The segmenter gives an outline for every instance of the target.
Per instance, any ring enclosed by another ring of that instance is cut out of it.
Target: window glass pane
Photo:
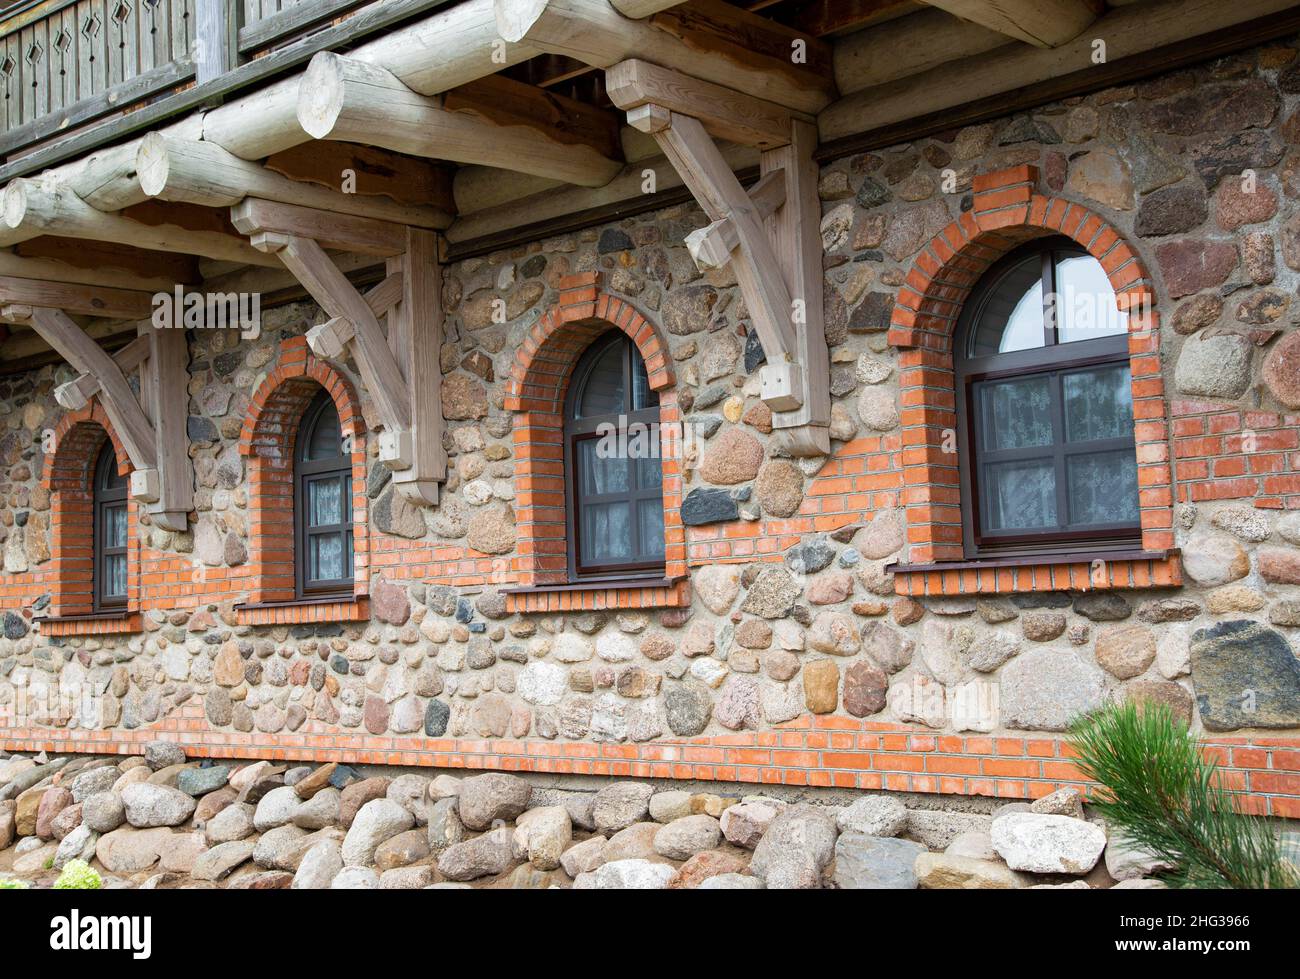
[[[639,410],[649,407],[657,406],[659,402],[658,393],[650,389],[647,371],[644,361],[637,349],[633,347],[632,353],[633,361],[633,410]]]
[[[1118,523],[1137,524],[1139,519],[1136,461],[1132,449],[1113,452],[1073,456],[1067,460],[1070,521],[1074,524],[1085,525]]]
[[[343,481],[335,476],[308,482],[308,510],[310,526],[324,526],[337,525],[343,523]]]
[[[1127,438],[1133,436],[1133,422],[1130,379],[1130,370],[1126,364],[1071,373],[1063,376],[1067,441],[1078,442],[1117,438]]]
[[[305,458],[309,461],[339,457],[342,453],[340,424],[336,408],[331,400],[326,400],[310,434],[310,439]]]
[[[317,581],[342,579],[347,576],[346,563],[345,538],[342,533],[311,535],[309,539],[308,555],[309,559],[309,579]]]
[[[103,594],[108,597],[118,597],[125,596],[127,591],[127,560],[125,555],[111,555],[105,557],[103,566],[105,575]]]
[[[590,417],[611,414],[618,414],[626,411],[626,396],[624,388],[624,360],[626,353],[626,341],[609,343],[588,374],[579,403],[578,417]]]
[[[626,447],[620,440],[596,438],[579,441],[579,470],[583,477],[580,486],[582,495],[601,495],[629,492],[629,462],[625,457]]]
[[[971,356],[983,356],[1042,347],[1044,343],[1044,320],[1042,278],[1042,259],[1037,255],[1033,255],[1006,272],[984,301],[979,312],[980,319],[974,331]]]
[[[985,468],[986,475],[985,486],[986,530],[994,531],[1043,529],[1057,526],[1055,470],[1050,460],[1030,460],[989,464]]]
[[[663,509],[661,500],[644,500],[639,502],[638,508],[640,543],[642,552],[640,556],[643,560],[663,559],[665,553]]]
[[[630,504],[625,502],[585,505],[581,511],[581,532],[583,563],[587,565],[629,563],[633,558]]]
[[[1054,438],[1052,418],[1051,379],[1045,376],[1037,376],[1004,381],[990,382],[979,385],[978,398],[983,411],[986,451],[1012,449],[1053,444]]]
[[[97,463],[97,472],[100,486],[105,489],[125,489],[127,482],[126,477],[119,474],[111,441],[106,443]]]
[[[127,545],[127,511],[125,506],[105,507],[102,513],[106,523],[105,532],[105,546],[110,548],[123,547]]]
[[[1105,271],[1097,260],[1089,255],[1070,255],[1062,258],[1057,264],[1056,281],[1057,294],[1056,299],[1058,342],[1068,343],[1127,333],[1127,314],[1117,310],[1115,294]]]
[[[642,489],[659,489],[662,485],[662,467],[660,458],[645,458],[636,461],[638,487]]]

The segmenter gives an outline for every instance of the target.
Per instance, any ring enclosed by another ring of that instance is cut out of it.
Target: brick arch
[[[105,439],[112,442],[119,475],[129,478],[133,467],[124,447],[96,396],[84,408],[66,413],[53,430],[53,447],[46,455],[41,484],[51,493],[51,559],[47,579],[51,596],[49,617],[42,625],[42,634],[54,636],[87,631],[74,622],[57,621],[93,615],[94,513],[94,469]],[[140,547],[137,502],[127,496],[128,531],[127,572],[128,589],[126,615],[111,614],[126,625],[139,608],[140,582]],[[97,631],[119,631],[100,624],[96,626]]]
[[[511,610],[540,611],[616,607],[665,607],[689,604],[684,531],[680,515],[682,481],[677,449],[680,418],[669,346],[657,327],[626,301],[603,291],[599,271],[572,275],[561,281],[559,302],[541,317],[517,352],[505,390],[504,408],[516,413],[514,430],[517,539],[516,577],[522,588],[537,591],[510,595]],[[544,589],[568,583],[563,436],[563,406],[572,370],[589,343],[613,326],[623,331],[637,346],[645,362],[650,386],[660,395],[662,461],[667,583],[654,587],[548,592]]]
[[[1038,168],[1024,165],[975,177],[973,207],[924,245],[907,276],[893,310],[888,338],[899,354],[904,481],[902,503],[907,515],[908,562],[896,578],[900,594],[951,594],[1057,588],[1130,587],[1180,583],[1177,561],[1163,556],[1173,547],[1172,481],[1163,383],[1159,355],[1159,325],[1152,279],[1139,255],[1106,220],[1077,202],[1038,193]],[[1144,560],[1110,562],[1101,572],[1087,563],[1033,566],[1018,571],[942,567],[943,562],[963,562],[958,463],[948,433],[957,429],[953,334],[965,299],[983,274],[1001,257],[1023,242],[1059,233],[1075,240],[1101,263],[1114,289],[1119,309],[1129,314],[1129,337]]]
[[[239,453],[247,459],[249,502],[249,569],[253,577],[248,602],[257,605],[293,602],[295,597],[293,456],[301,417],[319,389],[327,391],[337,407],[342,435],[352,439],[352,466],[355,596],[368,594],[369,550],[366,487],[366,430],[359,397],[351,381],[325,361],[311,354],[304,337],[293,337],[282,342],[277,365],[254,393],[240,434]]]

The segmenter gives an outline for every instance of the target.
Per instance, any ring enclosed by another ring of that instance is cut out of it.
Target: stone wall
[[[1,710],[21,743],[83,739],[91,728],[124,752],[153,729],[173,730],[226,755],[273,749],[303,758],[368,751],[558,771],[565,757],[592,766],[698,766],[682,776],[1036,797],[1075,777],[1056,739],[1074,716],[1114,697],[1163,701],[1212,739],[1260,808],[1300,816],[1300,670],[1291,643],[1300,624],[1300,415],[1300,359],[1293,303],[1300,277],[1300,61],[1289,43],[825,166],[821,178],[833,413],[830,458],[781,459],[757,385],[762,353],[730,273],[699,274],[681,241],[706,220],[695,206],[681,206],[450,266],[444,284],[449,336],[441,354],[451,473],[438,509],[415,510],[397,494],[363,438],[357,602],[334,612],[241,612],[263,574],[245,428],[252,403],[279,367],[303,361],[302,333],[323,316],[307,303],[270,310],[256,342],[222,332],[191,333],[190,433],[198,486],[191,534],[164,533],[138,518],[138,631],[60,630],[37,624],[53,594],[52,495],[42,480],[63,414],[51,395],[66,366],[0,378]],[[1023,166],[1037,194],[1114,232],[1155,307],[1145,328],[1141,457],[1154,525],[1183,559],[1099,588],[1070,574],[1014,575],[990,588],[918,590],[891,575],[890,564],[928,559],[908,491],[908,447],[918,444],[902,379],[916,364],[897,328],[934,236],[975,217],[975,178]],[[615,595],[615,607],[526,612],[504,592],[532,568],[518,546],[535,518],[509,385],[548,316],[564,330],[564,292],[586,286],[640,314],[671,357],[669,399],[691,434],[665,500],[679,508],[691,589],[660,596]],[[351,365],[339,365],[372,422],[372,406]]]

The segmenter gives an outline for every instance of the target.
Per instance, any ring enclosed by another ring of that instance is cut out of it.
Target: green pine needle
[[[1076,723],[1070,738],[1081,772],[1101,787],[1093,804],[1111,827],[1174,868],[1161,875],[1171,887],[1255,889],[1300,887],[1300,869],[1285,855],[1277,827],[1266,819],[1244,813],[1238,806],[1239,795],[1224,787],[1215,762],[1203,755],[1196,739],[1165,705],[1112,705]]]

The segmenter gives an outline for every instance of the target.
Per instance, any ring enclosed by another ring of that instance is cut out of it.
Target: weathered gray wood
[[[121,369],[107,353],[61,310],[38,306],[31,311],[30,326],[79,373],[92,375],[99,380],[101,403],[135,468],[141,470],[155,470],[157,457],[153,429]]]
[[[823,252],[820,231],[821,206],[818,194],[819,169],[814,157],[817,144],[816,126],[802,121],[793,122],[792,141],[786,146],[763,153],[761,166],[766,176],[781,174],[785,185],[784,205],[772,215],[770,225],[792,299],[803,307],[796,323],[797,343],[792,366],[802,373],[803,404],[793,411],[773,411],[773,426],[779,440],[795,456],[823,455],[829,453],[830,393],[830,362],[825,336],[823,305]]]
[[[1089,0],[925,0],[930,5],[1013,38],[1041,48],[1056,47],[1078,36],[1097,18],[1098,6]]]
[[[270,233],[314,239],[325,247],[339,250],[386,257],[400,254],[406,246],[406,234],[403,226],[353,215],[341,215],[310,208],[247,197],[231,209],[231,221],[237,229],[247,235]]]
[[[231,46],[232,26],[230,19],[238,16],[237,7],[226,0],[194,0],[196,27],[196,80],[199,85],[218,77],[230,70],[234,64],[234,53]]]
[[[393,469],[409,468],[412,459],[402,440],[409,437],[411,423],[409,398],[404,377],[388,345],[383,331],[374,313],[364,299],[315,241],[285,235],[285,240],[279,254],[281,261],[292,271],[309,293],[331,317],[342,317],[352,323],[355,332],[351,346],[365,385],[376,405],[388,435],[381,443],[386,443],[389,451],[385,459]]]
[[[688,250],[696,264],[702,271],[721,268],[732,262],[733,254],[740,244],[738,235],[731,220],[723,218],[688,235],[685,240]],[[786,181],[783,171],[776,169],[767,172],[748,192],[760,220],[765,221],[785,203]]]
[[[427,158],[498,167],[588,186],[603,186],[619,172],[623,162],[609,158],[589,143],[560,140],[536,127],[517,125],[503,126],[478,113],[448,111],[438,99],[416,93],[383,67],[325,52],[314,57],[303,79],[297,114],[298,122],[311,137],[361,143]]]
[[[158,500],[147,504],[151,521],[168,530],[184,532],[187,528],[189,511],[193,508],[193,480],[187,429],[189,360],[186,332],[181,329],[156,329],[148,324],[142,324],[145,333],[141,337],[149,342],[149,357],[141,372],[141,400],[146,404],[153,423],[158,464]]]
[[[441,270],[438,259],[438,242],[435,233],[422,229],[408,229],[407,246],[403,255],[389,261],[390,276],[399,276],[403,287],[401,299],[388,313],[389,342],[404,373],[411,406],[412,467],[394,473],[394,482],[399,492],[417,505],[437,505],[439,498],[439,484],[447,478],[447,457],[443,442],[445,424],[442,413],[440,352],[442,347],[444,314],[441,298]]]
[[[739,254],[733,262],[734,271],[770,365],[774,367],[788,362],[796,351],[796,338],[792,318],[792,301],[775,252],[767,236],[756,207],[701,124],[691,117],[672,112],[670,127],[655,133],[661,147],[712,221],[729,220],[734,228],[739,244]],[[790,397],[799,401],[799,392],[791,392]]]
[[[16,304],[63,309],[76,314],[119,319],[144,319],[152,313],[152,294],[147,292],[47,280],[0,276],[0,305]]]

